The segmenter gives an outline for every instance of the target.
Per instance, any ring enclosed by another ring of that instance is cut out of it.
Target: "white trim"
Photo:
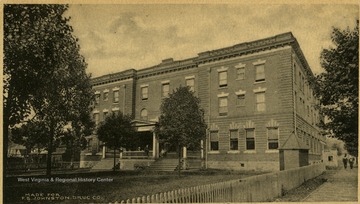
[[[93,114],[95,114],[99,113],[99,109],[98,111],[97,109],[93,111]]]
[[[229,93],[225,93],[223,92],[217,95],[218,98],[224,97],[228,97]]]
[[[129,78],[131,79],[122,80],[114,82],[108,83],[97,85],[93,86],[96,87],[101,87],[103,86],[116,85],[114,84],[118,85],[124,82],[128,82],[133,81],[133,78]]]
[[[108,90],[110,89],[106,89],[102,91],[105,93],[110,91]]]
[[[101,94],[100,93],[100,91],[95,91],[95,95]]]
[[[222,66],[216,70],[218,71],[216,72],[223,72],[228,70],[228,67]]]
[[[256,150],[244,150],[243,154],[244,153],[249,154],[255,154],[256,152]]]
[[[191,79],[195,79],[195,75],[190,75],[192,76],[186,76],[185,78],[186,80]]]
[[[117,111],[121,110],[117,107],[115,107],[111,109],[113,110],[111,111]]]
[[[109,110],[107,109],[103,109],[102,113],[103,112],[109,112]]]
[[[279,153],[279,150],[277,149],[269,149],[265,150],[265,153]]]
[[[266,60],[262,60],[258,59],[257,61],[252,63],[254,66],[259,65],[265,64]]]
[[[229,154],[237,154],[241,152],[238,150],[230,150],[226,152]]]
[[[220,154],[220,151],[216,150],[217,151],[211,151],[211,150],[207,153],[210,154]]]
[[[240,90],[234,93],[238,96],[241,95],[245,95],[246,93],[247,92],[240,89]]]
[[[230,62],[235,61],[241,59],[252,57],[269,53],[274,53],[272,52],[280,51],[284,50],[291,49],[291,46],[289,45],[286,46],[278,48],[259,52],[246,55],[244,55],[228,59],[220,60],[219,61],[203,63],[198,65],[198,67],[206,66],[210,65],[214,65],[219,63]]]
[[[246,64],[244,64],[240,62],[240,63],[234,66],[236,68],[245,68]]]
[[[165,80],[160,82],[162,83],[160,84],[169,84],[170,82],[170,80]]]
[[[111,90],[115,91],[119,91],[121,89],[119,87],[115,87]]]
[[[253,92],[257,93],[264,92],[268,89],[267,88],[263,88],[259,87],[255,89],[253,89]]]
[[[148,87],[150,85],[146,84],[142,84],[141,86],[140,84],[140,88]]]

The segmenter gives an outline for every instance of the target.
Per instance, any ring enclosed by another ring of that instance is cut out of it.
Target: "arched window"
[[[148,111],[146,109],[142,109],[140,114],[141,120],[146,120],[144,121],[148,120]]]

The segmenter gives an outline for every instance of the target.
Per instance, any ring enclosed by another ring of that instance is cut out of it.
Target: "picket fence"
[[[124,200],[119,203],[210,203],[233,202],[257,202],[270,201],[274,198],[280,196],[285,190],[289,190],[300,185],[305,181],[321,174],[325,170],[325,166],[322,164],[318,164],[289,170],[271,173],[223,182],[187,188],[145,196]],[[118,204],[119,202],[114,203]]]

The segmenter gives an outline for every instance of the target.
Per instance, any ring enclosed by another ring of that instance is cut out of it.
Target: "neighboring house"
[[[148,143],[154,159],[159,157],[159,145],[156,135],[152,132],[154,125],[159,117],[161,100],[179,86],[189,86],[201,100],[201,106],[205,111],[205,119],[209,128],[204,145],[206,163],[208,168],[251,169],[264,170],[279,170],[279,148],[293,132],[309,149],[309,163],[321,162],[325,139],[320,133],[319,129],[316,125],[322,118],[316,106],[320,102],[314,97],[312,82],[314,76],[303,54],[297,41],[291,33],[286,33],[251,42],[247,42],[216,50],[203,52],[192,58],[176,61],[171,58],[163,60],[160,64],[139,70],[132,69],[91,79],[96,98],[93,114],[94,121],[98,124],[110,113],[120,111],[133,116],[135,120],[134,125]]]
[[[323,156],[323,160],[326,166],[331,167],[338,167],[341,159],[338,155],[338,150],[336,149],[324,149]]]
[[[9,145],[8,152],[8,157],[15,157],[22,158],[26,155],[26,151],[27,151],[25,146],[17,144],[11,142]]]

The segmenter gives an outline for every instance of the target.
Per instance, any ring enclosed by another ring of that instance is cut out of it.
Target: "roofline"
[[[181,60],[175,61],[171,58],[163,60],[160,64],[149,67],[143,68],[137,70],[133,69],[129,69],[119,72],[96,77],[91,80],[91,84],[95,86],[128,79],[136,79],[182,70],[186,69],[197,68],[199,64],[205,64],[207,63],[240,56],[272,49],[285,46],[290,45],[298,56],[303,66],[311,77],[315,77],[302,51],[298,42],[291,32],[287,32],[280,34],[274,36],[253,41],[246,42],[223,48],[198,53],[198,56]]]

